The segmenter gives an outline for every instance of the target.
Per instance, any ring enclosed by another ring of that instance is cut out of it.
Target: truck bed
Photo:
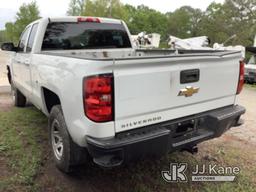
[[[216,56],[220,57],[231,54],[239,53],[241,52],[235,51],[212,50],[182,50],[160,49],[139,49],[135,50],[131,49],[110,49],[112,50],[107,49],[103,50],[99,50],[69,50],[47,51],[42,51],[41,54],[66,57],[76,58],[81,59],[96,60],[100,60],[123,59],[144,59],[149,58],[174,57],[186,57],[207,56]]]
[[[241,53],[232,51],[190,50],[138,50],[134,51],[128,50],[109,51],[95,50],[89,51],[52,51],[42,52],[41,54],[51,55],[58,58],[59,62],[67,62],[67,56],[70,60],[77,59],[92,60],[90,66],[90,71],[100,74],[108,71],[114,74],[115,116],[115,131],[119,132],[161,122],[191,115],[235,104],[235,102],[239,71],[239,61],[241,57]],[[188,71],[198,71],[198,81],[181,83],[181,73]],[[191,96],[180,96],[179,92],[189,87],[199,91]]]

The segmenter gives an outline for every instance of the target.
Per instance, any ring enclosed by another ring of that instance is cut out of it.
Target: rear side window
[[[25,47],[26,43],[29,33],[31,27],[29,27],[25,29],[22,34],[20,38],[20,39],[18,47],[18,52],[24,52],[25,51]]]
[[[37,32],[38,24],[34,24],[31,31],[28,42],[26,50],[26,52],[31,52],[34,42],[36,33]]]
[[[131,48],[131,44],[126,30],[122,24],[98,23],[83,22],[77,23],[61,23],[52,23],[48,24],[44,38],[42,46],[42,50],[54,50],[77,49],[96,49],[105,48],[103,49],[112,48]]]

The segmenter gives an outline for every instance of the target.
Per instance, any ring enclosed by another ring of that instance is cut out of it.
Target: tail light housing
[[[239,79],[238,81],[237,94],[240,94],[243,88],[244,82],[244,77],[245,69],[245,65],[243,60],[241,60],[240,63]]]
[[[84,111],[86,116],[91,120],[95,122],[104,122],[113,121],[114,116],[113,101],[114,103],[113,86],[113,75],[111,74],[106,74],[102,75],[92,76],[84,78],[83,86],[84,102]]]

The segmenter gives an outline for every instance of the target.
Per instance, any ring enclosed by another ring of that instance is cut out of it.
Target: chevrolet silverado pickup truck
[[[6,43],[2,45],[2,50],[11,51],[11,59],[8,65],[8,75],[13,91],[15,107],[25,107],[27,100],[49,117],[49,136],[54,159],[57,167],[64,172],[72,171],[74,166],[92,159],[94,163],[104,167],[114,167],[133,160],[148,157],[157,157],[176,150],[183,150],[196,151],[198,143],[220,136],[231,127],[239,125],[239,117],[245,113],[245,109],[236,102],[237,95],[241,92],[244,81],[244,63],[240,60],[241,52],[231,51],[197,50],[138,50],[132,45],[130,32],[123,21],[114,19],[91,17],[65,17],[61,18],[42,18],[28,25],[22,33],[17,47],[12,43]]]

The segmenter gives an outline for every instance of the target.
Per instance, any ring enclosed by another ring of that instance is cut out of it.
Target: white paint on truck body
[[[107,138],[114,137],[116,133],[178,118],[183,117],[226,106],[233,105],[235,101],[239,72],[239,60],[241,56],[238,52],[229,52],[205,53],[177,55],[172,52],[167,54],[165,51],[150,55],[149,52],[137,51],[132,48],[128,49],[73,50],[47,51],[41,51],[42,43],[45,31],[49,21],[59,21],[76,22],[76,17],[55,18],[45,18],[34,22],[31,25],[38,23],[38,30],[36,34],[35,41],[31,53],[17,53],[12,56],[15,61],[19,55],[30,61],[28,65],[21,65],[16,62],[11,63],[14,83],[34,105],[48,115],[42,90],[46,88],[57,94],[59,96],[65,119],[69,132],[74,142],[81,146],[86,146],[86,136],[98,138]],[[86,76],[114,73],[114,91],[115,97],[114,104],[115,114],[114,121],[103,123],[97,123],[90,120],[84,115],[83,98],[83,80]],[[198,82],[185,84],[180,84],[180,71],[189,69],[200,69],[200,78]],[[192,86],[199,87],[199,92],[190,97],[178,96],[179,91],[187,86]],[[105,22],[118,22],[125,25],[128,34],[130,35],[129,31],[123,21],[106,19]],[[18,75],[21,79],[17,79]]]
[[[116,131],[118,132],[133,128],[140,127],[142,124],[137,124],[132,126],[124,126],[124,125],[146,119],[161,117],[158,122],[166,121],[214,109],[233,104],[235,99],[236,94],[239,69],[239,62],[240,54],[223,57],[187,57],[162,59],[117,61],[116,60],[114,73],[115,79],[115,119]],[[198,82],[186,84],[180,84],[180,71],[189,69],[200,69],[200,79]],[[190,97],[178,96],[180,90],[189,85],[195,87],[199,87],[199,92]],[[150,122],[142,125],[148,125]]]

